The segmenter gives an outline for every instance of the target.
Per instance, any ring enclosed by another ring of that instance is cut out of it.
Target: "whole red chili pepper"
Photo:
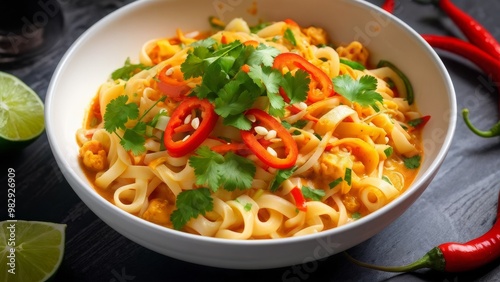
[[[460,29],[470,42],[483,50],[500,61],[500,44],[488,30],[471,16],[459,8],[450,0],[415,0],[416,2],[424,4],[432,3],[436,3],[452,20]]]
[[[500,205],[497,204],[497,219],[491,229],[481,236],[466,243],[456,243],[454,242],[444,243],[432,249],[421,258],[415,262],[405,266],[387,267],[373,265],[358,261],[347,255],[350,260],[359,265],[365,267],[378,270],[392,272],[407,272],[423,268],[430,268],[436,270],[448,272],[459,272],[471,270],[487,264],[500,256]]]
[[[392,13],[394,12],[395,4],[395,0],[384,0],[386,1],[382,4],[381,8],[390,13]]]
[[[433,35],[422,35],[423,38],[433,47],[451,52],[461,56],[467,59],[482,69],[484,73],[492,78],[493,82],[498,86],[500,82],[500,60],[497,60],[481,49],[467,42],[457,38],[445,36]],[[466,125],[477,135],[483,137],[489,137],[500,136],[500,121],[487,131],[482,131],[474,127],[468,117],[468,110],[464,109],[462,113]],[[498,105],[500,111],[500,99]],[[499,92],[500,88],[497,88]]]
[[[491,55],[480,48],[460,39],[454,37],[437,35],[431,35],[423,34],[422,37],[433,47],[454,53],[467,59],[478,66],[486,74],[491,76],[495,82],[500,82],[500,61],[491,56]]]

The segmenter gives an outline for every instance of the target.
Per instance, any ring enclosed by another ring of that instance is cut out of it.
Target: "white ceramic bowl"
[[[217,267],[251,269],[281,267],[323,258],[354,246],[373,236],[396,219],[412,204],[428,185],[437,172],[448,150],[455,127],[456,117],[456,106],[453,86],[447,71],[434,51],[406,24],[369,3],[356,0],[290,0],[256,1],[258,14],[250,15],[247,10],[255,0],[221,1],[197,0],[193,1],[141,0],[124,7],[107,16],[82,35],[67,52],[54,74],[46,98],[46,128],[52,151],[66,179],[83,202],[99,217],[118,232],[145,247],[171,257],[195,263]],[[122,66],[126,57],[137,58],[142,44],[149,39],[173,34],[179,26],[185,31],[208,28],[208,17],[212,15],[226,20],[239,16],[251,22],[258,19],[273,20],[293,19],[302,25],[314,25],[326,28],[335,43],[347,43],[355,39],[365,44],[370,49],[373,63],[381,59],[389,60],[401,68],[412,81],[420,111],[433,117],[426,127],[424,134],[425,157],[416,181],[404,194],[383,208],[357,221],[341,227],[316,234],[295,238],[241,241],[201,237],[161,227],[124,212],[111,204],[97,194],[89,184],[78,162],[78,149],[75,139],[75,132],[81,127],[85,109],[98,87],[112,71]]]

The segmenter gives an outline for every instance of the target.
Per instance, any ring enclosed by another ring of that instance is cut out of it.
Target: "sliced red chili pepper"
[[[217,145],[212,147],[211,146],[211,150],[218,153],[223,155],[228,152],[233,152],[241,156],[247,156],[251,154],[252,153],[246,145],[242,143],[228,143],[226,144]]]
[[[167,74],[168,70],[172,67],[170,65],[166,65],[158,74],[158,78],[157,83],[159,90],[166,95],[174,101],[181,101],[191,89],[186,83],[185,81],[180,81]]]
[[[164,144],[169,154],[174,157],[181,157],[193,151],[207,138],[214,128],[218,118],[218,116],[215,112],[214,107],[208,100],[201,100],[195,97],[189,97],[182,101],[179,105],[173,112],[167,125],[164,134]],[[197,113],[197,116],[192,118],[198,118],[200,122],[198,128],[193,128],[193,132],[189,135],[176,133],[176,128],[184,127],[187,116],[193,113],[193,111]]]
[[[296,143],[291,134],[273,117],[264,111],[259,109],[251,109],[246,112],[247,116],[252,116],[256,119],[251,130],[241,130],[240,133],[243,141],[254,154],[265,164],[275,168],[282,169],[291,168],[296,162],[298,155],[298,148]],[[275,130],[277,133],[276,137],[282,140],[286,155],[283,159],[279,156],[275,156],[268,151],[266,147],[261,144],[254,131],[255,126],[262,126],[269,130]]]
[[[313,103],[327,98],[334,94],[333,85],[331,78],[324,72],[316,66],[307,61],[306,59],[299,55],[294,53],[282,53],[276,57],[273,64],[273,68],[277,69],[282,71],[286,67],[290,72],[296,69],[300,69],[305,71],[309,74],[311,81],[309,85],[308,101]],[[281,89],[280,92],[283,97],[284,90]]]
[[[294,199],[297,209],[301,210],[302,211],[307,211],[307,207],[305,198],[302,193],[300,189],[298,187],[294,187],[290,192]]]

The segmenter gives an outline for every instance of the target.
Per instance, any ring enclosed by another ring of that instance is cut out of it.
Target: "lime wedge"
[[[21,282],[28,281],[45,281],[53,275],[60,265],[64,253],[65,233],[66,225],[45,222],[29,221],[2,221],[0,225],[0,281],[7,281],[5,282],[17,281]]]
[[[27,85],[15,76],[0,71],[0,151],[23,148],[40,136],[44,130],[44,104],[37,94]]]

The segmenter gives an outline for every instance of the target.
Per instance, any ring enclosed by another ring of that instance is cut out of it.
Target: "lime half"
[[[65,231],[66,225],[45,222],[29,221],[2,221],[0,225],[0,281],[7,281],[5,282],[17,281],[21,282],[28,281],[45,281],[53,275],[60,265],[64,253],[65,235]]]
[[[15,76],[0,71],[0,151],[23,148],[40,136],[44,130],[44,104],[37,94],[27,85]]]

